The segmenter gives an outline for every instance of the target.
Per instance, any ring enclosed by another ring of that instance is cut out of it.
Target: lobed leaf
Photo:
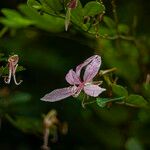
[[[13,125],[17,128],[23,131],[23,132],[32,133],[36,133],[34,134],[41,133],[42,133],[42,120],[41,120],[38,118],[29,117],[25,116],[16,116],[14,120],[11,116],[7,115],[6,116],[7,120]]]
[[[3,65],[0,69],[0,75],[7,75],[9,72],[8,67],[3,67]],[[16,72],[24,71],[26,69],[22,66],[18,66]]]
[[[128,34],[129,32],[129,27],[125,24],[119,24],[118,26],[118,30],[120,34]]]
[[[29,101],[30,101],[31,97],[31,95],[27,93],[21,92],[17,92],[19,93],[16,93],[12,95],[11,96],[10,100],[10,104],[14,104],[12,105],[25,103]]]
[[[84,10],[84,16],[91,16],[92,17],[98,14],[106,12],[105,11],[105,6],[102,4],[98,2],[92,1],[90,2],[89,2],[85,5]]]
[[[97,97],[96,102],[98,106],[103,108],[104,107],[105,107],[108,101],[108,98],[98,98]]]
[[[9,27],[18,28],[20,28],[28,26],[33,24],[33,21],[26,18],[19,14],[17,11],[9,9],[2,9],[2,13],[5,15],[5,19],[4,17],[0,18],[0,22]]]
[[[143,89],[142,90],[144,95],[148,100],[150,103],[150,84],[148,83],[144,83],[143,85]]]
[[[112,90],[115,95],[120,97],[123,96],[127,97],[128,96],[128,92],[123,86],[115,84],[112,84]]]
[[[130,96],[126,99],[126,103],[139,107],[146,107],[148,103],[142,96],[134,94],[133,94],[129,95]]]
[[[19,8],[22,13],[29,19],[33,21],[35,26],[41,29],[51,32],[55,33],[56,32],[60,32],[64,31],[64,19],[62,18],[57,17],[50,15],[47,14],[39,15],[39,13],[33,9],[28,7],[29,6],[24,5],[20,5]]]
[[[82,6],[78,5],[77,8],[71,10],[71,21],[78,26],[82,28],[84,15],[83,16],[83,11]]]
[[[104,16],[103,19],[104,23],[108,26],[107,27],[111,28],[115,28],[115,23],[110,17],[106,16]]]
[[[49,9],[50,7],[53,11],[58,12],[62,10],[63,8],[63,6],[61,0],[41,0],[39,1],[43,4],[44,2],[48,7],[49,5]]]
[[[106,106],[108,102],[118,101],[122,101],[125,97],[119,97],[115,98],[111,98],[113,99],[107,98],[97,98],[96,101],[97,105],[103,108],[104,107]]]
[[[38,1],[34,0],[27,0],[27,5],[30,7],[32,7],[36,9],[41,9],[41,5]]]

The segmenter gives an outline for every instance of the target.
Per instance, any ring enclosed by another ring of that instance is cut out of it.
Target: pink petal
[[[76,73],[79,78],[80,76],[81,71],[84,66],[83,67],[83,63],[79,65],[76,67]]]
[[[76,72],[77,76],[80,76],[80,73],[83,67],[84,67],[90,63],[94,60],[98,58],[99,59],[100,58],[101,60],[100,56],[96,55],[94,55],[92,56],[87,59],[82,63],[76,67]]]
[[[99,70],[101,63],[101,57],[97,55],[95,55],[95,56],[91,62],[87,65],[84,73],[83,79],[85,82],[89,82],[90,81],[95,77]]]
[[[14,56],[10,56],[8,59],[8,63],[12,63],[13,66],[17,65],[17,64],[19,60],[19,59],[18,55],[12,55]]]
[[[71,86],[73,87],[68,87],[54,90],[48,94],[47,94],[42,98],[41,99],[41,100],[46,101],[53,102],[61,100],[73,95],[74,95],[75,91],[76,93],[76,88],[78,87],[75,86]]]
[[[107,90],[98,86],[99,85],[87,84],[89,85],[85,85],[84,88],[84,92],[88,95],[94,97],[96,97],[104,91]]]
[[[76,89],[76,91],[73,96],[74,97],[78,97],[81,92],[83,88],[83,86],[78,86]]]
[[[73,70],[72,69],[70,70],[69,71],[66,76],[67,77],[65,77],[67,82],[72,85],[80,84],[81,83],[79,78]]]

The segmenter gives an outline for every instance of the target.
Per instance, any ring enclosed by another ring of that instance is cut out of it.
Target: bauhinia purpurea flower
[[[71,86],[59,89],[54,90],[48,94],[47,94],[40,100],[46,101],[53,102],[61,100],[66,98],[70,96],[77,97],[80,93],[82,90],[88,95],[94,97],[96,97],[104,91],[107,89],[101,88],[99,85],[101,84],[98,82],[94,82],[93,79],[97,74],[99,71],[99,70],[101,63],[101,57],[97,55],[93,55],[95,56],[92,56],[79,65],[77,66],[75,71],[72,69],[68,72],[65,78],[66,80]],[[81,76],[81,71],[85,68],[83,76]]]
[[[21,79],[18,83],[16,80],[16,72],[18,65],[19,58],[18,55],[12,55],[14,56],[10,56],[8,59],[8,63],[9,75],[4,78],[5,83],[9,84],[11,80],[12,76],[13,77],[14,83],[17,85],[21,84],[22,80]]]

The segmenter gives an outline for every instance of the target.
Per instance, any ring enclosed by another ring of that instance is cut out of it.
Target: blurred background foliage
[[[71,98],[55,103],[48,103],[40,101],[41,97],[55,88],[64,87],[66,83],[64,78],[67,71],[95,53],[101,55],[102,59],[102,69],[108,69],[116,66],[117,72],[113,73],[111,78],[118,78],[117,83],[122,86],[120,90],[119,86],[112,87],[112,90],[118,88],[124,97],[126,90],[131,94],[137,94],[142,96],[143,103],[136,101],[138,105],[145,105],[145,101],[150,102],[149,67],[150,63],[149,46],[149,29],[150,23],[148,19],[149,15],[149,1],[135,0],[125,0],[116,1],[115,4],[111,4],[111,0],[103,0],[104,6],[94,4],[88,0],[82,0],[76,9],[71,10],[70,23],[67,33],[65,30],[65,21],[67,8],[66,5],[59,5],[62,0],[41,0],[39,1],[29,0],[27,5],[27,0],[1,0],[0,5],[1,10],[0,25],[0,61],[1,73],[0,80],[1,85],[0,92],[0,118],[1,122],[0,135],[0,149],[5,150],[13,149],[20,150],[25,150],[40,149],[43,142],[42,136],[43,124],[42,126],[43,115],[48,113],[52,109],[57,110],[59,121],[66,121],[69,127],[67,135],[62,135],[58,129],[58,139],[56,143],[49,141],[52,149],[95,150],[103,149],[110,150],[143,150],[150,149],[150,108],[137,108],[128,106],[109,103],[107,107],[102,108],[95,104],[89,105],[84,110],[81,106],[81,102],[77,99]],[[17,87],[12,83],[6,86],[3,81],[4,69],[6,66],[7,57],[14,54],[18,54],[20,59],[19,64],[22,69],[17,71],[17,79],[23,79],[23,83]],[[135,95],[131,95],[130,100],[139,99]],[[108,93],[104,93],[101,97],[108,97]],[[65,4],[67,4],[68,0],[65,0]],[[103,103],[97,103],[101,106]]]

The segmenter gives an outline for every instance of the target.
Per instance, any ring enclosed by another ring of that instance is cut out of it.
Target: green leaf
[[[13,10],[4,8],[3,10],[2,8],[2,13],[8,18],[12,19],[13,18],[20,18],[22,16],[15,10]]]
[[[142,90],[145,97],[150,101],[150,84],[148,83],[144,83],[143,86]]]
[[[84,8],[84,16],[94,16],[98,14],[106,12],[105,11],[105,6],[102,4],[98,2],[90,1],[92,2],[87,3]]]
[[[18,72],[26,70],[23,66],[18,66],[16,72]]]
[[[80,27],[82,27],[83,23],[83,18],[84,18],[82,6],[80,5],[78,5],[77,8],[71,10],[71,20],[72,22]]]
[[[43,4],[44,2],[48,7],[49,5],[49,9],[50,7],[53,11],[58,12],[62,10],[63,8],[63,6],[60,0],[41,0],[39,1]]]
[[[120,97],[123,96],[127,97],[128,96],[128,92],[127,91],[123,86],[115,84],[112,84],[112,90],[115,95]]]
[[[0,61],[4,56],[4,54],[2,53],[0,53]]]
[[[129,27],[125,24],[120,24],[119,23],[118,28],[119,33],[124,34],[128,34],[129,32]]]
[[[132,137],[128,139],[125,145],[126,149],[127,150],[144,150],[143,146],[142,145],[139,140],[134,137]]]
[[[98,106],[103,108],[104,107],[105,107],[108,101],[108,98],[98,98],[97,97],[96,102]]]
[[[6,61],[7,59],[2,52],[1,54],[0,52],[0,60],[2,61]]]
[[[4,28],[0,29],[0,38],[1,38],[4,36],[2,35],[6,35],[4,34],[8,31],[8,27],[2,27]],[[2,57],[2,59],[3,59],[3,58]]]
[[[115,28],[115,23],[110,17],[106,16],[104,16],[103,19],[104,23],[110,28]]]
[[[56,13],[56,11],[55,11],[51,8],[43,1],[41,1],[41,9],[38,11],[42,13],[39,15],[43,15],[43,13],[45,13],[51,15],[55,15]]]
[[[125,102],[128,104],[130,104],[137,107],[146,107],[148,103],[147,102],[142,96],[134,94],[133,94],[129,95],[129,96],[126,100]]]
[[[150,83],[144,83],[143,85],[144,89],[148,91],[150,94]]]
[[[119,101],[124,99],[126,97],[119,97],[115,98],[111,98],[113,99],[107,98],[97,98],[96,101],[97,105],[103,108],[104,107],[105,107],[108,102]]]
[[[138,63],[138,59],[140,56],[139,52],[136,46],[131,42],[124,40],[122,40],[119,42],[121,47],[121,52],[120,54],[119,49],[114,46],[114,42],[113,42],[109,40],[102,40],[101,42],[103,46],[104,52],[104,58],[106,62],[109,66],[110,67],[114,67],[114,66],[118,69],[117,74],[118,75],[128,81],[129,84],[136,84],[137,81],[140,76],[140,67]],[[128,68],[128,70],[124,69],[127,68]],[[116,36],[116,34],[113,35]],[[127,60],[128,57],[128,62]],[[129,73],[130,72],[132,73]]]
[[[8,115],[6,115],[6,117],[10,123],[16,127],[17,128],[23,131],[24,132],[33,133],[37,134],[38,133],[42,133],[42,120],[41,120],[38,118],[34,118],[23,116],[16,116],[15,119],[14,119]]]
[[[33,24],[33,21],[29,20],[30,19],[25,18],[18,13],[17,11],[9,9],[2,9],[2,13],[5,15],[5,19],[4,17],[0,18],[0,22],[9,27],[18,28],[20,28],[28,26]]]
[[[0,69],[0,75],[8,75],[9,74],[9,70],[7,66],[5,67],[2,66]],[[26,69],[22,66],[18,66],[16,72],[24,71]]]
[[[41,9],[42,7],[40,3],[35,0],[28,0],[27,3],[28,6],[31,7],[32,7],[36,9]]]
[[[56,33],[56,32],[60,32],[64,31],[64,19],[59,17],[56,17],[51,15],[45,14],[41,15],[36,11],[34,9],[30,8],[26,5],[20,5],[19,8],[22,13],[29,19],[33,21],[35,26],[41,29],[51,32]]]
[[[59,0],[41,0],[37,1],[35,0],[28,0],[27,4],[28,4],[29,7],[37,9],[39,11],[44,12],[50,14],[54,14],[59,13],[62,9],[63,11],[63,6],[61,1]]]
[[[10,104],[14,104],[12,105],[17,104],[21,104],[27,102],[31,99],[31,95],[27,93],[21,92],[17,92],[19,93],[16,93],[12,95],[11,94],[10,100]]]
[[[38,3],[36,0],[27,0],[27,5],[30,6],[31,6]]]

